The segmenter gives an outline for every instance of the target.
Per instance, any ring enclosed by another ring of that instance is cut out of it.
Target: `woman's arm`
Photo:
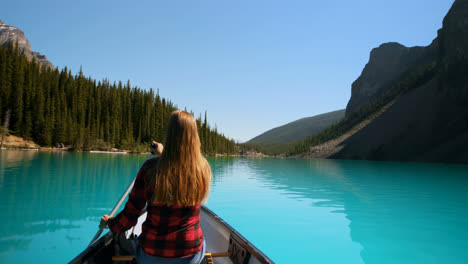
[[[146,203],[145,194],[145,176],[144,170],[150,162],[150,160],[147,160],[140,169],[136,177],[134,186],[131,193],[123,211],[118,214],[114,219],[105,214],[101,219],[100,228],[104,228],[107,226],[115,233],[119,233],[123,232],[127,230],[136,224],[139,216]],[[152,141],[150,148],[152,154],[161,155],[163,151],[164,147],[160,142]]]
[[[129,229],[136,224],[141,212],[145,206],[146,202],[145,195],[145,189],[144,182],[145,174],[143,169],[145,166],[146,162],[139,171],[136,177],[134,185],[124,209],[114,218],[110,218],[106,215],[102,217],[100,226],[105,226],[106,222],[110,230],[115,233],[121,233]]]

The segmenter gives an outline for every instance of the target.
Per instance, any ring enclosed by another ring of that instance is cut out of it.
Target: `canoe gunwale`
[[[201,208],[206,214],[208,216],[212,218],[216,221],[219,222],[229,230],[232,237],[243,247],[254,257],[255,257],[260,263],[265,264],[275,263],[249,241],[230,225],[220,217],[211,210],[204,205],[202,205]]]
[[[76,257],[67,264],[77,264],[82,263],[90,257],[94,255],[101,249],[107,246],[109,242],[113,239],[112,232],[108,232],[88,247]]]

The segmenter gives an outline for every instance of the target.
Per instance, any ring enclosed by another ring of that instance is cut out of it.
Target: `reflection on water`
[[[95,155],[84,153],[44,152],[20,151],[2,151],[0,155],[1,161],[0,209],[7,219],[0,227],[0,262],[4,263],[1,257],[3,252],[11,252],[14,248],[15,252],[27,251],[34,239],[64,231],[68,234],[58,237],[57,244],[61,243],[65,240],[69,240],[67,253],[74,254],[83,248],[82,242],[76,243],[77,238],[75,233],[87,233],[87,240],[97,231],[96,224],[101,214],[108,213],[144,160],[146,156],[108,155]]]
[[[34,159],[38,154],[38,151],[31,151],[11,150],[1,150],[0,153],[0,188],[3,186],[4,182],[5,172],[6,166],[11,167],[18,166],[16,167],[23,166],[28,166],[29,162],[30,161]]]
[[[6,150],[2,152],[2,155],[0,155],[0,166],[12,166],[27,162],[37,157],[37,156],[39,152],[36,150],[27,151],[19,150]]]
[[[209,159],[214,176],[212,191],[207,205],[238,230],[275,261],[282,263],[468,263],[467,245],[468,229],[468,166],[326,160],[252,159],[222,157]],[[0,263],[43,261],[62,263],[69,260],[85,248],[96,231],[100,216],[109,212],[145,159],[145,155],[121,155],[78,153],[48,153],[25,151],[1,151],[0,156],[0,208],[4,221],[0,228]]]
[[[214,193],[209,205],[237,227],[249,238],[263,244],[266,252],[276,260],[281,262],[296,258],[304,252],[309,252],[309,258],[317,262],[336,263],[457,263],[466,263],[468,259],[467,247],[468,227],[468,166],[456,165],[328,160],[286,160],[266,158],[262,159],[239,159],[220,171],[216,171],[216,176],[224,179],[231,186],[222,186],[222,198],[217,197],[218,188],[214,188]],[[258,234],[262,232],[248,227],[253,223],[244,220],[254,218],[269,227],[273,226],[272,234]],[[290,241],[293,245],[285,251],[279,241]],[[255,213],[242,211],[251,204],[256,204]],[[224,174],[225,170],[238,172],[234,175]],[[228,181],[229,177],[237,179]]]

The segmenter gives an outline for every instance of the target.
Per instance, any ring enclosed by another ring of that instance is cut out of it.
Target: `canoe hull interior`
[[[109,264],[113,263],[112,261],[112,257],[114,254],[114,247],[112,246],[113,238],[113,234],[110,232],[108,232],[94,243],[94,244],[87,248],[81,253],[71,261],[68,263],[71,264],[87,263],[91,264],[98,263]]]
[[[230,252],[230,257],[218,257],[214,258],[214,263],[219,264],[265,264],[274,262],[241,235],[237,231],[206,207],[202,205],[201,212],[201,225],[206,243],[206,253],[219,253]],[[140,216],[137,224],[133,230],[129,230],[126,234],[119,235],[108,232],[69,263],[72,264],[86,263],[90,264],[99,263],[129,263],[127,262],[112,262],[112,256],[135,256],[135,243],[125,239],[130,236],[131,231],[138,236],[141,232],[141,224],[146,220],[146,212]]]

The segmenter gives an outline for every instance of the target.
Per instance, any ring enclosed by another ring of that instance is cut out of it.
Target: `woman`
[[[104,215],[101,220],[101,226],[107,225],[113,233],[120,233],[126,231],[136,224],[139,216],[146,203],[147,205],[147,218],[143,224],[136,256],[138,263],[200,263],[204,256],[205,244],[200,224],[200,205],[208,198],[212,177],[210,166],[202,154],[200,140],[198,135],[196,122],[192,115],[183,111],[174,111],[170,117],[164,151],[162,144],[157,143],[157,147],[152,149],[161,157],[151,159],[144,163],[137,175],[134,186],[123,211],[114,218]]]

